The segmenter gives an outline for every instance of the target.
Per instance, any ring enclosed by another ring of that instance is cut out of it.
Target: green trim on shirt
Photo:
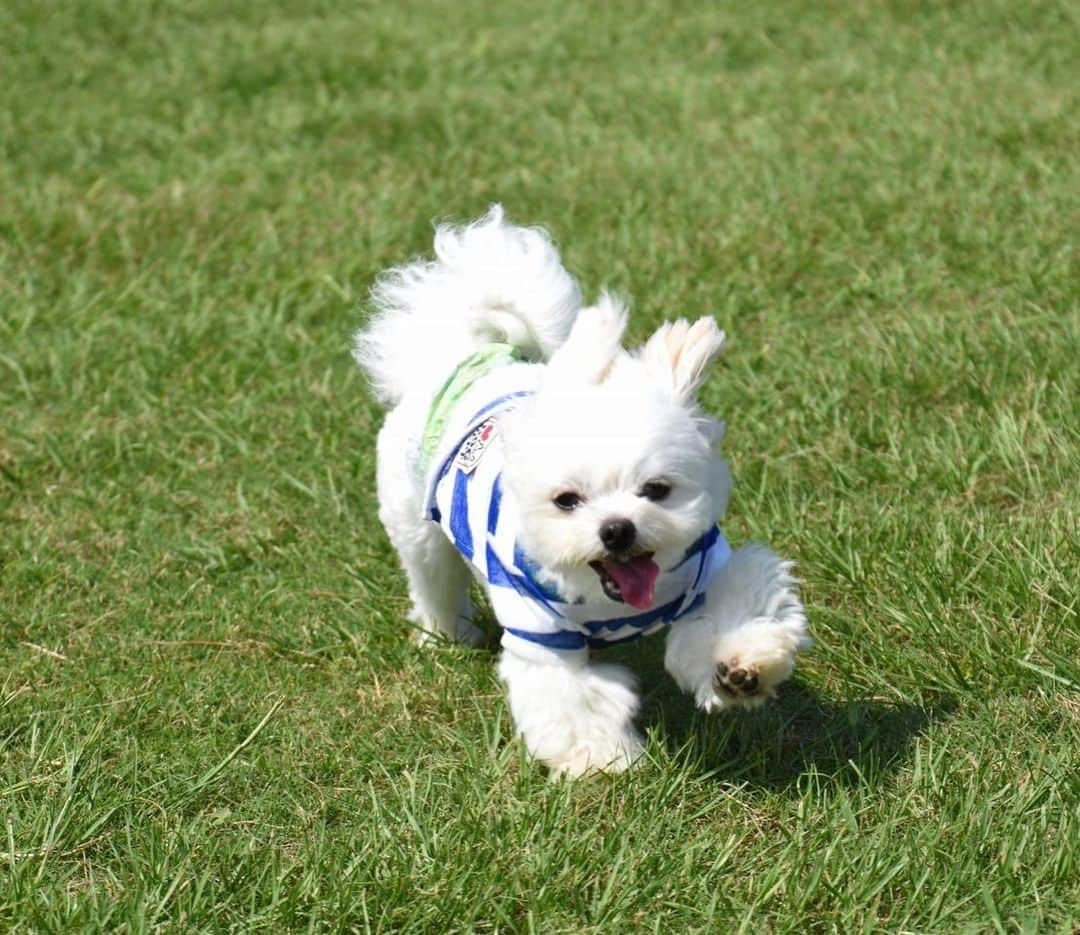
[[[454,407],[471,387],[481,378],[498,367],[526,359],[518,348],[504,343],[494,343],[483,346],[461,361],[451,373],[433,399],[421,440],[421,469],[425,471],[439,444]]]

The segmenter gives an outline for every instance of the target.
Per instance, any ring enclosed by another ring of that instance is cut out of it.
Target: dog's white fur
[[[435,239],[436,260],[414,262],[383,274],[372,292],[377,313],[356,338],[355,356],[389,411],[378,439],[377,479],[381,519],[402,560],[409,582],[413,620],[422,641],[434,633],[476,644],[469,593],[470,572],[439,526],[422,518],[423,480],[418,474],[419,439],[434,395],[461,359],[489,341],[508,342],[545,369],[538,393],[499,422],[505,446],[504,479],[519,509],[525,548],[563,592],[593,601],[604,599],[599,579],[587,563],[605,554],[597,533],[599,523],[613,515],[630,519],[661,568],[668,568],[726,509],[731,480],[725,461],[716,453],[724,426],[698,409],[694,398],[724,340],[712,319],[664,324],[635,355],[620,348],[627,315],[619,301],[604,294],[592,308],[581,309],[581,293],[544,231],[511,225],[496,205],[485,217],[466,227],[439,226]],[[673,623],[667,641],[665,668],[704,711],[758,707],[792,672],[796,653],[810,644],[791,566],[760,544],[740,548],[710,584],[704,608]],[[557,773],[577,775],[593,770],[621,771],[639,758],[644,744],[632,721],[639,705],[632,675],[620,666],[579,661],[540,663],[504,650],[498,666],[517,730],[531,753]],[[672,483],[672,493],[660,503],[639,495],[644,482],[659,476]],[[581,506],[569,513],[553,507],[552,497],[567,489],[584,494]]]

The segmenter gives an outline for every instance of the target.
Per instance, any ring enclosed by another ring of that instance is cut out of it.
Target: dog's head
[[[537,394],[511,417],[504,429],[506,459],[503,477],[521,512],[523,546],[532,559],[561,576],[576,593],[590,600],[605,596],[643,610],[651,607],[657,575],[677,564],[690,546],[719,519],[726,507],[730,483],[727,465],[716,452],[724,426],[698,409],[695,396],[725,338],[711,318],[665,324],[633,355],[620,347],[626,324],[626,309],[606,294],[597,305],[581,311],[565,344],[552,356]]]

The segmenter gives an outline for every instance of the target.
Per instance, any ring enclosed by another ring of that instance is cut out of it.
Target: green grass
[[[96,1],[69,5],[16,0],[0,10],[0,607],[0,929],[21,931],[134,930],[1075,932],[1080,924],[1080,327],[1079,14],[1069,2],[673,4]],[[753,717],[701,717],[661,673],[659,639],[610,653],[641,672],[650,761],[631,776],[552,784],[515,744],[489,651],[413,649],[404,637],[404,580],[375,515],[372,440],[380,415],[346,353],[374,273],[429,248],[432,217],[472,217],[499,198],[517,219],[549,226],[590,295],[605,284],[633,296],[635,339],[666,316],[714,313],[732,339],[705,402],[725,418],[737,487],[726,529],[733,542],[759,537],[798,559],[817,644],[775,706]]]

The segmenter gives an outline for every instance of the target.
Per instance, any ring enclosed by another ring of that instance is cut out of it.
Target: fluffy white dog
[[[373,290],[376,315],[356,337],[355,356],[389,411],[378,439],[379,514],[409,577],[413,619],[422,642],[435,633],[474,644],[479,638],[469,597],[470,572],[483,583],[503,633],[499,674],[506,685],[514,722],[530,753],[558,773],[624,770],[640,756],[644,742],[632,722],[638,706],[632,675],[621,666],[590,663],[590,650],[669,628],[664,666],[703,711],[759,706],[793,670],[795,654],[810,644],[790,564],[758,544],[732,551],[718,527],[731,490],[727,464],[717,453],[724,426],[699,409],[694,398],[725,338],[711,318],[665,324],[635,353],[621,349],[627,311],[607,293],[583,309],[579,290],[544,231],[510,225],[497,205],[471,226],[437,228],[434,261],[417,261],[384,273]]]

